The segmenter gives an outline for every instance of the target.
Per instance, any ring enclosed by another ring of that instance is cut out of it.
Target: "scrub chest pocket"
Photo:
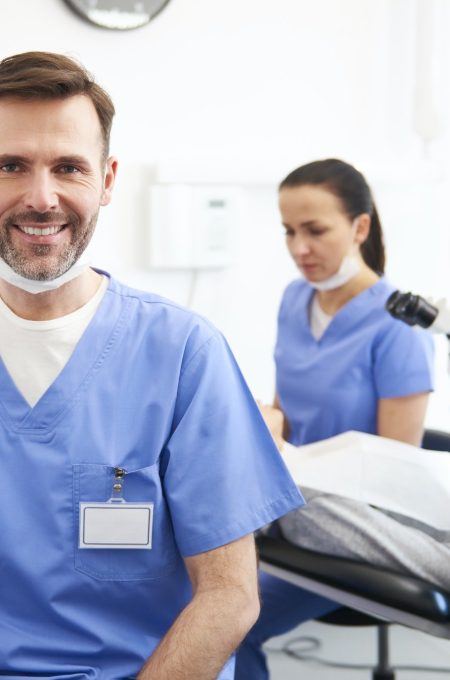
[[[146,549],[132,548],[111,548],[107,547],[99,548],[79,547],[80,539],[80,503],[82,510],[88,505],[105,504],[113,496],[113,485],[115,481],[115,467],[96,464],[75,464],[73,468],[73,508],[74,524],[73,528],[74,564],[76,570],[98,580],[134,580],[157,579],[166,576],[175,569],[180,559],[175,542],[169,513],[162,489],[158,465],[151,466],[127,472],[123,478],[123,497],[129,509],[133,509],[133,504],[144,504],[151,507],[151,520],[149,524],[149,545]]]

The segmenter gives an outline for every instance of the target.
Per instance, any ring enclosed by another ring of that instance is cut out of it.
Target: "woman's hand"
[[[258,402],[259,407],[267,426],[270,431],[275,442],[280,451],[282,450],[284,443],[283,435],[284,423],[284,415],[281,410],[272,406],[262,404]]]

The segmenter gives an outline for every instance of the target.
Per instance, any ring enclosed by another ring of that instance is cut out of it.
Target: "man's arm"
[[[258,595],[256,554],[253,535],[248,535],[227,545],[184,559],[193,587],[193,599],[181,613],[138,675],[137,680],[214,680],[226,662],[258,617],[260,608]]]

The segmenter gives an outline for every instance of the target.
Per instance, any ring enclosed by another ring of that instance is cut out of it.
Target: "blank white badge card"
[[[81,502],[80,507],[79,540],[79,548],[102,549],[152,549],[153,503],[95,503]]]

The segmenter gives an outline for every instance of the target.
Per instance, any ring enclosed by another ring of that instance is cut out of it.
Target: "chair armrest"
[[[450,452],[450,433],[438,430],[430,429],[425,429],[423,437],[421,447],[425,449]]]
[[[258,535],[257,540],[261,568],[266,571],[323,596],[328,597],[346,606],[379,618],[415,628],[442,637],[450,638],[450,594],[436,586],[418,578],[393,572],[374,566],[343,558],[323,554],[296,547],[283,538],[264,535]]]

